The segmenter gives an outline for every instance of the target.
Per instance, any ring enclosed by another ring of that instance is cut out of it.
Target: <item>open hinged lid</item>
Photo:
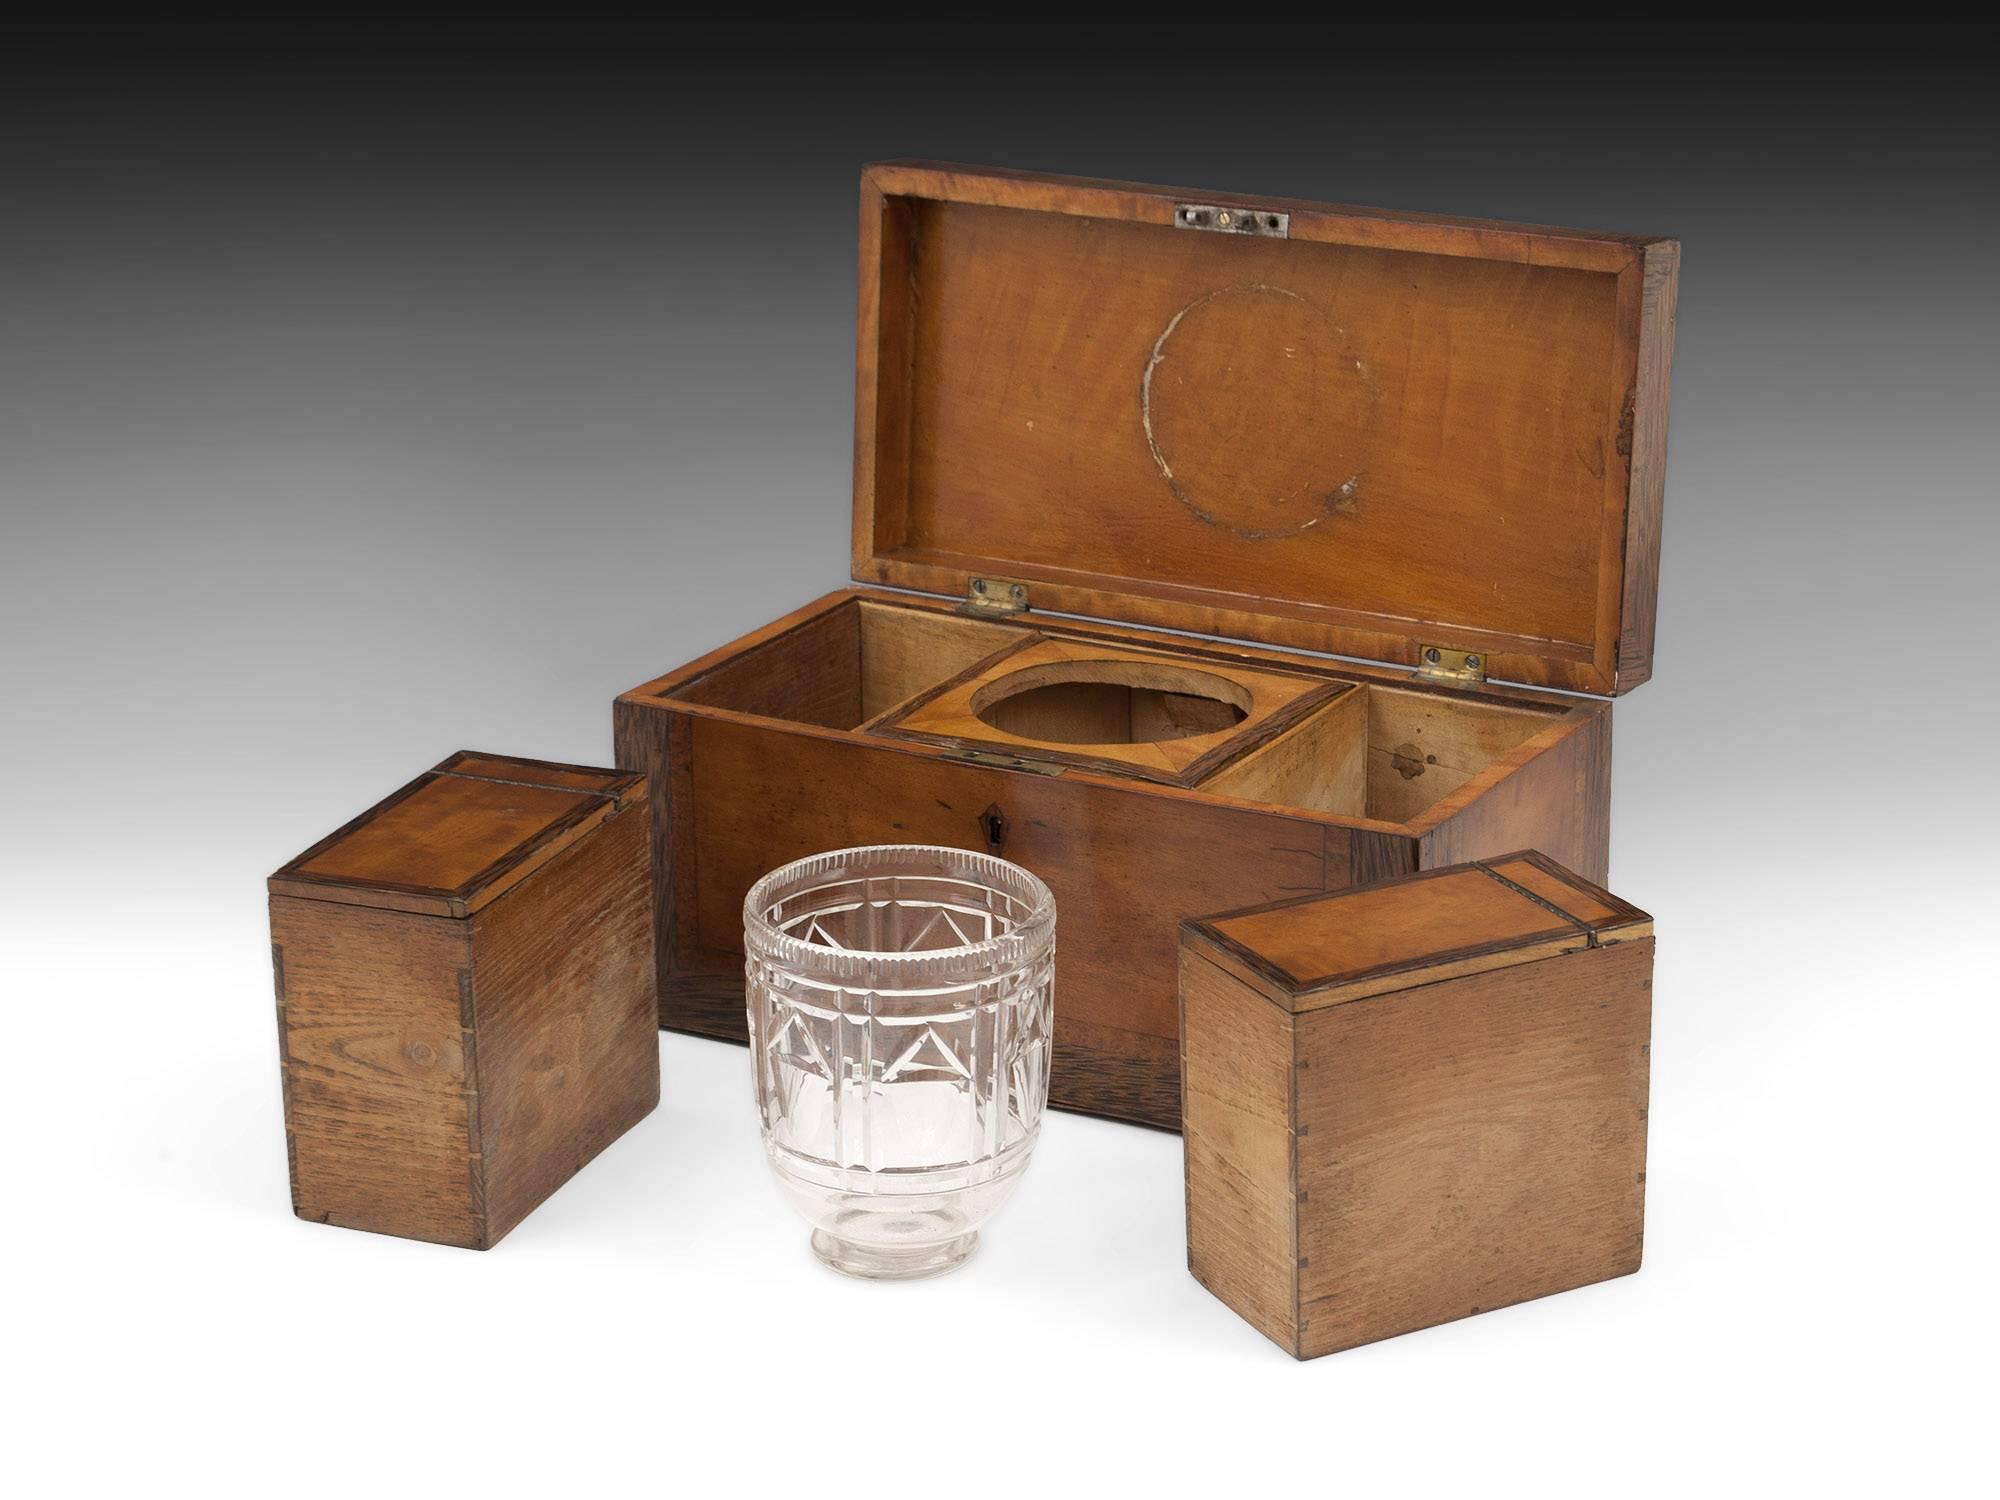
[[[863,173],[853,576],[887,584],[1005,603],[1023,596],[1032,607],[1340,653],[1600,693],[1620,693],[1650,676],[1678,244],[1673,241],[916,163],[884,163]]]
[[[292,860],[268,879],[271,894],[448,917],[468,917],[635,801],[644,783],[643,775],[461,750]]]

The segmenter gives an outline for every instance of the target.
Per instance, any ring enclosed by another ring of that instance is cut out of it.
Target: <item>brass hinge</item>
[[[1174,227],[1284,239],[1289,237],[1289,214],[1275,210],[1195,204],[1176,204]]]
[[[1006,616],[1026,612],[1029,608],[1027,584],[1001,579],[974,576],[968,580],[965,600],[959,607],[959,613],[977,616]]]
[[[1478,652],[1466,652],[1433,645],[1422,645],[1419,652],[1419,664],[1414,675],[1417,680],[1466,685],[1484,684],[1486,680],[1485,657]]]
[[[1051,777],[1063,775],[1064,766],[1013,755],[964,747],[955,747],[945,751],[943,758],[983,767],[1018,771]]]

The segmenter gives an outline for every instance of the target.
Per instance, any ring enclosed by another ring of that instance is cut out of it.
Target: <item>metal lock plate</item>
[[[1024,613],[1029,609],[1027,585],[1015,581],[975,576],[968,581],[965,599],[959,606],[959,613],[977,616],[1003,616]]]
[[[1179,228],[1284,239],[1289,237],[1289,213],[1266,209],[1195,204],[1177,204],[1173,224]]]

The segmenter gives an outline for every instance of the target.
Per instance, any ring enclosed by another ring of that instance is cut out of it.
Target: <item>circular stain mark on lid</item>
[[[1141,381],[1141,417],[1150,451],[1173,496],[1203,521],[1255,541],[1294,535],[1358,508],[1363,477],[1358,451],[1380,393],[1342,329],[1299,294],[1275,286],[1251,285],[1212,292],[1177,312],[1155,342]]]

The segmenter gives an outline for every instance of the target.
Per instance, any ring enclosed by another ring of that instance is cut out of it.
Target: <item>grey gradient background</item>
[[[0,62],[0,786],[0,982],[31,1079],[3,1107],[34,1140],[16,1171],[59,1320],[32,1329],[52,1370],[156,1357],[185,1331],[160,1309],[189,1287],[235,1349],[299,1278],[367,1278],[378,1303],[583,1260],[604,1284],[659,1287],[715,1243],[717,1200],[773,1242],[793,1233],[739,1136],[740,1171],[672,1177],[743,1103],[739,1052],[668,1038],[668,1107],[473,1270],[446,1253],[311,1230],[286,1218],[260,877],[316,837],[457,747],[607,762],[612,696],[845,581],[850,480],[856,171],[898,154],[1680,236],[1683,247],[1656,677],[1618,705],[1612,883],[1661,923],[1647,1270],[1636,1280],[1291,1371],[1178,1271],[1178,1165],[1171,1138],[1058,1119],[1041,1188],[1050,1208],[1125,1202],[1100,1173],[1155,1173],[1166,1185],[1129,1205],[1165,1248],[1115,1234],[1117,1287],[1090,1282],[1075,1225],[1042,1224],[1024,1192],[1018,1234],[1059,1264],[1004,1261],[923,1294],[953,1316],[1026,1322],[1076,1364],[1144,1384],[1192,1348],[1275,1403],[1444,1388],[1474,1405],[1522,1374],[1587,1406],[1602,1382],[1785,1475],[1806,1425],[1866,1400],[1875,1426],[1810,1462],[1887,1463],[1891,1438],[1948,1463],[1959,1359],[1992,1331],[1965,1299],[1989,1230],[1993,970],[1973,953],[1995,901],[1996,373],[1994,50],[1989,33],[1888,30],[1566,37],[1518,29],[806,29],[754,25],[658,40],[459,30],[11,35]],[[1528,1431],[1513,1459],[1543,1475],[1578,1435]],[[850,1296],[784,1256],[768,1271],[802,1299]],[[481,1286],[540,1308],[533,1279]]]

